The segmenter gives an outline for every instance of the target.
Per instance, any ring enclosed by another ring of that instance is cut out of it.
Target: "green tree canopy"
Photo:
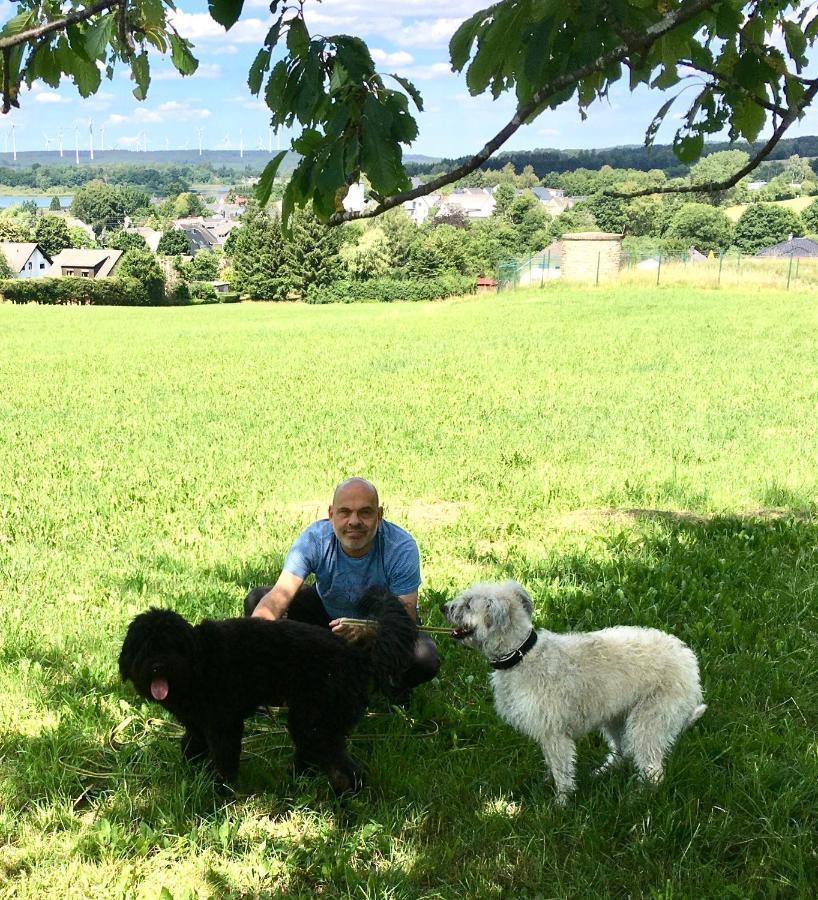
[[[155,255],[149,249],[129,249],[124,254],[115,270],[115,275],[119,277],[133,277],[145,285],[151,304],[158,305],[164,303],[165,283],[165,276]]]
[[[818,32],[818,18],[812,5],[789,0],[591,0],[552,3],[529,0],[500,0],[469,17],[455,32],[448,47],[453,70],[463,72],[471,95],[514,93],[517,107],[511,120],[467,161],[415,188],[410,187],[402,152],[418,135],[415,111],[424,108],[417,87],[400,75],[378,72],[367,44],[355,35],[310,33],[305,18],[319,0],[291,4],[271,0],[273,20],[247,75],[250,93],[263,96],[274,127],[291,129],[298,162],[282,198],[285,225],[294,207],[311,203],[319,219],[336,222],[378,214],[404,201],[431,192],[476,170],[522,126],[547,110],[576,102],[584,116],[620,81],[663,91],[661,104],[645,130],[649,144],[672,109],[680,122],[673,141],[677,159],[690,164],[700,157],[706,137],[726,131],[729,138],[754,141],[772,119],[773,134],[756,156],[718,185],[728,189],[763,159],[818,94],[818,81],[805,76]],[[82,6],[67,6],[55,0],[19,0],[16,15],[0,30],[0,70],[4,113],[21,103],[21,85],[41,81],[56,88],[64,76],[72,80],[83,98],[93,94],[122,65],[129,67],[136,99],[145,99],[150,83],[150,54],[167,53],[180,74],[189,75],[198,67],[188,40],[168,21],[170,5],[154,0],[102,0]],[[365,174],[378,205],[361,213],[342,211],[344,192]],[[228,30],[241,18],[245,0],[209,0],[212,19]],[[260,197],[266,201],[285,150],[271,159],[260,182]]]
[[[231,231],[230,238],[232,258],[232,288],[244,296],[259,300],[287,300],[293,287],[286,262],[283,236],[278,218],[258,209],[250,209],[243,217],[241,225]]]
[[[788,239],[791,235],[798,236],[803,233],[804,227],[800,217],[792,210],[784,206],[764,203],[750,204],[741,215],[736,223],[734,243],[741,251],[747,253],[754,253],[763,248]]]
[[[149,250],[148,244],[142,235],[134,232],[127,232],[121,229],[103,234],[103,245],[108,248],[117,249],[127,251],[132,249]]]
[[[190,254],[190,243],[185,233],[180,229],[170,229],[162,234],[157,247],[157,254],[167,256],[186,255]]]
[[[66,221],[61,217],[49,215],[44,215],[38,221],[34,233],[34,238],[43,248],[51,258],[62,250],[72,246],[69,230]]]
[[[676,239],[687,248],[693,247],[705,254],[711,252],[718,253],[727,249],[732,244],[734,228],[733,224],[723,211],[707,203],[685,203],[678,208],[671,219],[666,232],[666,238]]]
[[[60,199],[58,196],[53,196],[50,202],[49,209],[52,211],[60,211],[62,207]]]

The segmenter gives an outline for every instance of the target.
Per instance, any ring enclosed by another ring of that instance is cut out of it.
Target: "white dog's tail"
[[[707,708],[707,704],[699,704],[692,712],[687,722],[685,727],[689,727],[693,725],[703,715]]]

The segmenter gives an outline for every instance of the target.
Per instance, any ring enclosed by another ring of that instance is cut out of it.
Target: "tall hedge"
[[[46,278],[14,279],[0,281],[0,295],[14,303],[34,303],[58,305],[79,304],[137,306],[150,306],[150,298],[145,285],[135,278],[119,277],[96,279],[77,277]]]
[[[445,275],[434,278],[412,279],[378,278],[361,281],[337,281],[324,287],[311,289],[306,298],[308,303],[319,304],[338,302],[367,302],[426,301],[464,294],[473,293],[475,289],[475,279],[467,276]]]

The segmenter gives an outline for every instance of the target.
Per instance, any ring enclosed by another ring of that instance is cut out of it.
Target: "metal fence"
[[[732,250],[717,255],[666,251],[631,253],[623,251],[618,277],[612,283],[664,286],[686,286],[712,288],[744,286],[760,288],[799,289],[818,289],[818,258],[790,256],[782,257],[757,257]],[[527,287],[540,287],[561,274],[559,251],[547,250],[514,259],[504,259],[498,264],[496,278],[498,291]]]

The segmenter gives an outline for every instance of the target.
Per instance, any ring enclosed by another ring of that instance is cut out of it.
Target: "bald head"
[[[335,489],[332,502],[333,506],[338,505],[340,495],[346,496],[350,489],[357,494],[361,492],[368,492],[375,508],[379,507],[379,499],[377,490],[371,482],[361,477],[350,477],[339,483]]]
[[[328,511],[328,517],[334,532],[344,552],[351,557],[363,557],[373,545],[382,516],[377,490],[371,482],[359,477],[353,477],[341,482],[335,489],[332,502]]]

